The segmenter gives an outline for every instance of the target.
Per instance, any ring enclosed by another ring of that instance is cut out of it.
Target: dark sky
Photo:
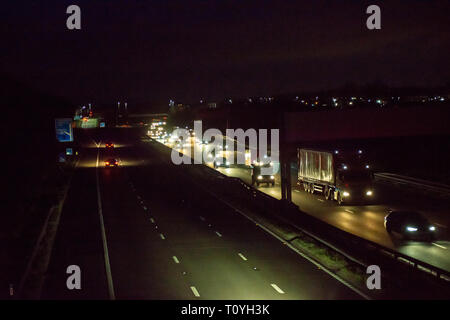
[[[222,0],[182,1],[90,0],[52,1],[41,0],[37,1],[10,1],[2,3],[0,36],[2,40],[0,69],[26,83],[50,93],[70,98],[75,103],[91,102],[106,103],[127,99],[129,103],[144,104],[152,102],[166,103],[169,98],[190,102],[200,99],[215,100],[230,96],[266,95],[305,90],[328,89],[349,82],[360,84],[376,81],[381,81],[394,86],[421,85],[438,85],[450,81],[449,55],[450,51],[450,1],[367,1],[349,0],[323,1],[278,1]],[[378,4],[382,11],[382,30],[368,31],[365,24],[368,15],[364,12],[369,4]],[[66,30],[66,6],[76,4],[81,7],[82,31]]]

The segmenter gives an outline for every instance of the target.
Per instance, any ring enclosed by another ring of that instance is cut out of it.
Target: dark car
[[[106,142],[105,144],[105,148],[109,149],[114,148],[114,143],[110,142]]]
[[[224,167],[225,168],[229,168],[230,164],[230,162],[224,157],[220,158],[216,158],[214,161],[214,168]]]
[[[394,232],[401,234],[404,238],[411,239],[425,239],[430,240],[434,239],[435,235],[436,227],[431,224],[424,216],[417,212],[409,211],[392,211],[384,218],[384,225],[387,232],[391,234]]]
[[[119,166],[119,163],[117,159],[114,159],[112,158],[105,161],[105,167],[115,167]]]

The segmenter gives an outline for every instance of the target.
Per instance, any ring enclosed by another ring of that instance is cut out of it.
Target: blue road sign
[[[56,137],[57,138],[59,142],[69,142],[73,141],[73,140],[72,119],[68,118],[58,118],[60,119],[55,119],[55,123]]]

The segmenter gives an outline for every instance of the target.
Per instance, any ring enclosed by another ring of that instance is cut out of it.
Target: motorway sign
[[[56,137],[59,142],[72,142],[73,140],[72,119],[70,118],[58,118],[60,119],[55,119],[55,125]]]

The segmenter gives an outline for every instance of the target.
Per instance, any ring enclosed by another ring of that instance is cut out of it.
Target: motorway
[[[49,267],[41,293],[41,299],[228,299],[362,299],[358,294],[291,250],[243,216],[206,194],[192,195],[199,192],[194,183],[179,173],[180,167],[174,166],[168,156],[164,156],[149,144],[141,142],[138,134],[131,134],[129,129],[108,130],[104,129],[101,135],[98,130],[86,130],[86,134],[80,138],[83,142],[79,160],[61,216]],[[81,270],[81,290],[69,290],[66,285],[67,276],[66,270],[69,265],[78,265]],[[116,168],[104,168],[104,161],[110,157],[120,159],[121,165]],[[105,150],[103,142],[109,139],[115,142],[116,148],[112,151]]]
[[[363,205],[339,205],[334,201],[327,201],[323,195],[311,194],[304,191],[302,187],[297,185],[297,167],[292,163],[291,170],[292,200],[302,211],[338,228],[363,238],[430,264],[450,272],[450,199],[440,198],[423,192],[406,189],[384,183],[376,182],[374,187],[376,196],[371,203]],[[418,211],[425,215],[437,228],[437,237],[433,242],[414,241],[407,241],[387,233],[384,227],[384,218],[390,209],[395,210],[402,209]],[[229,168],[217,168],[220,172],[228,176],[239,178],[248,184],[251,184],[251,170],[241,166],[233,165]],[[277,181],[275,186],[271,187],[264,184],[257,188],[261,191],[278,199],[281,198],[279,173],[275,177]],[[205,148],[198,144],[194,144],[192,148]]]

